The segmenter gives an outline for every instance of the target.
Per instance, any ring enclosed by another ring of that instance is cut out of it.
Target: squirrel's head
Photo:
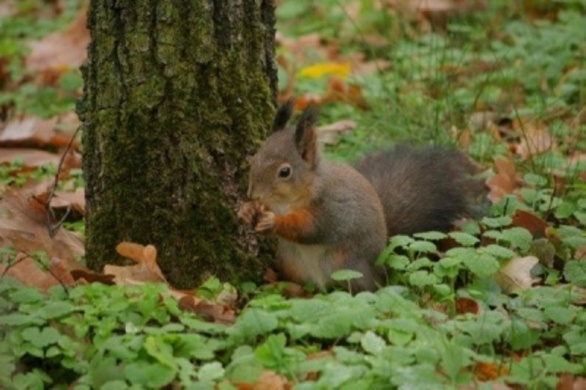
[[[254,156],[249,160],[251,165],[249,179],[248,195],[252,200],[256,200],[277,212],[283,212],[299,203],[311,198],[310,193],[315,173],[319,166],[319,156],[315,123],[317,115],[317,110],[315,106],[310,106],[305,109],[299,118],[295,126],[286,126],[292,115],[294,101],[290,100],[278,109],[273,125],[273,132]]]

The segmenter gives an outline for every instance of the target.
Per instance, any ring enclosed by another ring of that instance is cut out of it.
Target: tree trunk
[[[86,252],[88,267],[101,270],[104,264],[120,261],[114,250],[118,242],[129,241],[157,246],[160,266],[173,285],[182,288],[192,287],[212,273],[226,279],[256,277],[261,269],[256,238],[238,224],[235,211],[246,189],[247,155],[252,154],[270,126],[276,98],[276,69],[274,61],[274,2],[270,0],[139,0],[135,1],[102,0],[90,2],[88,22],[92,40],[88,48],[88,62],[84,70],[85,89],[78,110],[83,122],[84,171],[86,182]]]

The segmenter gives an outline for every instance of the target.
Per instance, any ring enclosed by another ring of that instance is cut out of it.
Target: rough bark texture
[[[92,38],[88,51],[88,63],[84,70],[85,92],[77,110],[83,121],[84,166],[87,208],[86,244],[87,262],[91,268],[101,269],[105,263],[120,261],[113,248],[122,240],[155,245],[158,249],[159,263],[172,284],[181,288],[191,287],[212,273],[224,279],[255,277],[261,269],[256,238],[247,234],[237,222],[234,210],[245,193],[247,164],[245,156],[252,154],[271,123],[276,96],[276,70],[274,62],[274,3],[269,0],[136,0],[101,0],[90,2],[88,23]]]

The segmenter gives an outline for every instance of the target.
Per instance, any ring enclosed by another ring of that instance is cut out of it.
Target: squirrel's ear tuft
[[[272,131],[275,132],[284,129],[292,115],[295,102],[294,98],[290,98],[282,105],[278,109],[274,119],[273,124]]]
[[[312,104],[305,109],[301,115],[297,124],[295,132],[295,143],[298,151],[302,158],[307,161],[310,165],[314,166],[317,161],[318,154],[317,147],[317,136],[315,128],[315,123],[317,119],[318,111],[317,106]]]

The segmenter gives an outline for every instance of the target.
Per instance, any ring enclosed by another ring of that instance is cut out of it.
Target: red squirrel
[[[311,282],[322,290],[332,284],[331,274],[338,269],[352,269],[360,272],[363,276],[352,281],[352,290],[372,290],[385,281],[384,267],[375,265],[375,261],[384,248],[390,235],[407,234],[431,230],[448,230],[456,219],[471,214],[471,199],[477,186],[469,176],[473,167],[461,153],[440,148],[417,149],[405,146],[367,156],[356,169],[347,164],[327,161],[322,158],[318,144],[315,126],[317,115],[317,108],[311,105],[303,111],[295,126],[287,126],[293,111],[293,102],[289,101],[278,109],[273,125],[273,132],[250,161],[248,196],[251,200],[240,207],[237,215],[244,223],[251,224],[257,232],[273,234],[278,238],[276,265],[281,275],[287,279],[298,283]]]

